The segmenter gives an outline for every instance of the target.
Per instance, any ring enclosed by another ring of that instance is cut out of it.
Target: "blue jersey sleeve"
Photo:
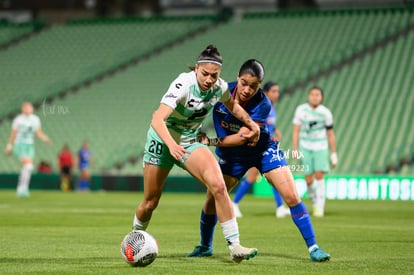
[[[217,103],[214,108],[213,113],[213,120],[214,126],[217,136],[217,137],[222,138],[228,135],[229,135],[228,129],[225,128],[223,124],[224,123],[226,114],[230,112],[228,110],[223,103]]]
[[[261,101],[259,101],[257,105],[254,107],[248,112],[251,117],[253,121],[257,122],[261,126],[266,124],[269,113],[271,109],[271,104],[267,97],[263,97]]]

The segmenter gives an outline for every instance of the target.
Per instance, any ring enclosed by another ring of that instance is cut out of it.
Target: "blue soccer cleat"
[[[212,256],[213,254],[213,249],[210,247],[202,245],[197,245],[191,253],[187,254],[187,257],[205,257]]]
[[[321,248],[317,247],[310,252],[310,257],[312,262],[322,262],[329,261],[331,257],[330,254],[327,253],[322,250]]]

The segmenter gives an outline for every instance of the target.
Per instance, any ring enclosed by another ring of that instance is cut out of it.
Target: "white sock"
[[[313,205],[315,205],[317,200],[316,196],[316,192],[314,186],[315,185],[314,182],[310,185],[307,185],[307,189],[309,198],[311,201]]]
[[[235,246],[240,244],[239,235],[238,225],[237,221],[235,217],[225,222],[221,223],[220,223],[222,228],[223,234],[228,244],[229,249],[232,250]]]
[[[31,163],[26,163],[21,169],[21,170],[18,181],[17,192],[19,193],[23,191],[24,190],[28,190],[29,188],[30,181],[33,168],[33,164]]]
[[[316,186],[316,205],[322,210],[324,209],[325,205],[325,188],[324,179],[320,179],[322,180],[315,180]]]
[[[133,230],[144,230],[148,227],[149,223],[149,221],[145,222],[140,221],[137,217],[135,213],[134,217],[133,226]]]
[[[309,253],[310,252],[315,248],[317,248],[320,247],[316,244],[313,245],[308,248]]]

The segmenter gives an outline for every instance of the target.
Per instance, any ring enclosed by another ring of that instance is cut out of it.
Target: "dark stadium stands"
[[[316,84],[324,88],[326,95],[325,103],[334,113],[340,164],[333,173],[342,174],[362,174],[384,172],[392,164],[396,164],[394,173],[413,173],[413,165],[399,162],[403,158],[412,160],[414,135],[412,110],[414,106],[413,80],[414,14],[411,9],[380,9],[376,10],[362,10],[265,14],[247,14],[240,20],[221,24],[207,30],[201,27],[213,24],[211,18],[193,20],[177,19],[107,22],[75,22],[53,27],[14,47],[0,52],[0,68],[9,68],[0,75],[3,100],[0,104],[0,117],[17,110],[23,99],[40,102],[37,114],[41,117],[44,129],[55,142],[50,148],[38,142],[36,160],[45,159],[54,163],[58,152],[64,143],[77,150],[84,139],[89,140],[96,163],[95,172],[126,174],[141,173],[143,145],[151,116],[171,81],[193,63],[199,52],[208,44],[215,43],[224,57],[222,77],[229,81],[235,80],[239,67],[246,59],[257,58],[265,64],[267,79],[279,82],[284,92],[278,106],[278,125],[284,137],[280,146],[287,151],[291,146],[291,125],[295,107],[306,100],[307,88]],[[59,92],[127,63],[135,57],[147,54],[147,58],[133,66],[90,82],[59,97]],[[16,172],[19,168],[17,161],[8,157],[4,162],[4,172]],[[158,53],[152,50],[187,36],[192,38]],[[7,140],[11,122],[7,120],[0,125],[0,140]],[[184,174],[180,169],[174,169],[173,174]],[[211,132],[211,123],[207,120],[206,129]],[[132,164],[127,161],[132,158],[136,162]]]

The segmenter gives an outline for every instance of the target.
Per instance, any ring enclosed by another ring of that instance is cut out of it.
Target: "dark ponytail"
[[[210,44],[203,50],[197,58],[196,64],[206,63],[212,63],[222,66],[223,59],[222,58],[215,45]],[[190,71],[191,70],[193,70],[196,68],[193,66],[189,66]]]
[[[204,63],[213,63],[221,66],[223,61],[223,60],[219,52],[218,51],[217,47],[211,44],[206,47],[206,49],[198,56],[197,60],[197,64]]]

